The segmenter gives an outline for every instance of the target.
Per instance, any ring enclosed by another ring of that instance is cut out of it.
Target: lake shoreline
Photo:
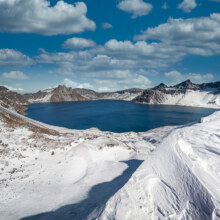
[[[156,128],[164,126],[175,126],[198,120],[202,117],[212,113],[217,109],[198,107],[175,105],[144,105],[121,100],[92,100],[94,101],[72,102],[73,101],[67,102],[41,103],[35,103],[27,106],[28,110],[26,112],[28,117],[39,121],[57,126],[65,127],[69,129],[76,129],[81,130],[88,129],[92,127],[96,127],[102,131],[106,131],[122,133],[125,132],[144,132]],[[160,114],[163,114],[166,113],[166,123],[159,122]],[[180,122],[176,123],[175,121],[175,117],[180,117]],[[110,128],[103,124],[110,124]],[[186,116],[186,121],[181,118]],[[58,120],[58,124],[52,120]],[[52,115],[57,113],[56,118]],[[200,114],[201,112],[205,112],[205,114]],[[194,116],[199,113],[199,116]],[[189,120],[190,116],[193,119]]]

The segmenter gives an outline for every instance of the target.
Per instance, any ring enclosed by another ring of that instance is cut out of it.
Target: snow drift
[[[208,117],[204,118],[199,122],[177,127],[164,127],[141,133],[127,133],[117,134],[109,132],[102,132],[97,129],[92,129],[83,131],[71,130],[51,126],[31,120],[7,109],[1,108],[0,113],[0,219],[102,219],[212,219],[220,219],[220,110]]]

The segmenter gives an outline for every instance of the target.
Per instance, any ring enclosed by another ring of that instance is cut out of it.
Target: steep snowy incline
[[[164,138],[162,142],[152,154],[149,154],[145,161],[133,175],[126,185],[120,190],[109,200],[104,209],[100,210],[97,213],[93,212],[90,219],[100,213],[98,219],[115,219],[119,220],[130,219],[196,219],[220,219],[220,110],[212,115],[201,120],[201,123],[183,126],[173,130],[168,136]]]

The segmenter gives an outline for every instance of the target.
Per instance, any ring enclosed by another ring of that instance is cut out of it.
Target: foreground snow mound
[[[220,219],[220,111],[200,120],[200,123],[176,127],[164,127],[141,133],[128,133],[116,134],[109,132],[102,132],[97,129],[92,129],[83,131],[71,130],[47,125],[27,118],[4,108],[0,108],[0,219],[12,220],[17,219],[66,220],[72,219],[76,220],[87,219],[115,219],[120,220],[141,219]]]
[[[81,219],[85,218],[94,210],[99,207],[104,205],[129,179],[142,162],[142,158],[151,152],[155,147],[152,143],[157,143],[156,137],[163,136],[171,129],[169,127],[161,129],[160,135],[154,130],[146,134],[127,133],[123,134],[115,134],[108,132],[102,132],[97,129],[92,129],[83,131],[71,130],[47,125],[27,118],[2,107],[0,109],[0,219],[9,220],[20,219],[29,216],[37,215],[36,219]],[[145,140],[150,140],[147,144]],[[140,152],[138,157],[136,152]]]
[[[175,129],[167,136],[153,153],[148,155],[146,160],[133,175],[127,184],[109,200],[101,214],[99,219],[194,219],[220,219],[220,110],[212,115],[206,118],[205,122],[189,126],[185,126]]]

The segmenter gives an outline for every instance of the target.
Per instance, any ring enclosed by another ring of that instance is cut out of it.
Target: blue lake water
[[[72,102],[52,103],[46,103],[34,104],[27,106],[29,108],[26,112],[28,117],[48,124],[74,129],[87,129],[92,127],[96,127],[103,131],[122,132],[126,132],[131,131],[140,132],[163,126],[174,125],[180,125],[195,121],[214,112],[213,109],[202,108],[181,106],[155,105],[142,105],[124,101],[103,100],[99,101]]]

